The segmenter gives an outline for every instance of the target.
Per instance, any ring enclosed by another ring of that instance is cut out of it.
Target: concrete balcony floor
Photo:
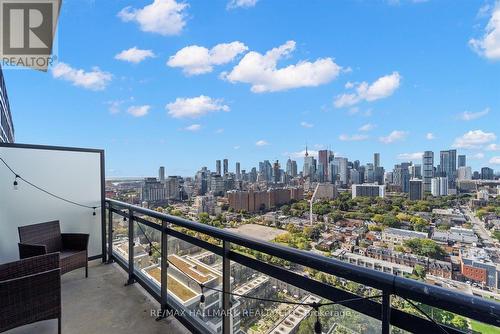
[[[116,264],[108,265],[102,264],[100,260],[96,260],[89,263],[89,277],[85,280],[84,269],[75,270],[62,276],[62,333],[79,334],[127,334],[146,333],[151,334],[160,333],[183,334],[190,333],[176,318],[170,317],[158,322],[151,315],[151,309],[159,309],[159,304],[142,289],[138,283],[128,286],[123,286],[127,278],[126,273]],[[5,332],[9,334],[57,334],[57,320],[49,320],[21,327]]]

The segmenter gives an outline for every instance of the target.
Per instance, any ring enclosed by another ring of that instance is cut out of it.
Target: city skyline
[[[332,151],[325,149],[311,152],[307,148],[307,156],[305,155],[306,151],[304,149],[304,156],[291,157],[291,156],[280,159],[268,159],[264,158],[248,165],[242,165],[240,160],[231,160],[227,158],[214,159],[211,163],[198,165],[194,173],[183,175],[181,174],[169,173],[169,170],[176,170],[164,164],[156,166],[151,166],[152,169],[150,174],[140,175],[112,176],[106,177],[110,179],[124,177],[132,178],[153,177],[159,174],[158,168],[163,169],[164,175],[175,176],[190,177],[196,174],[201,168],[206,168],[210,171],[219,175],[230,173],[237,175],[239,170],[240,172],[244,171],[248,174],[255,167],[259,172],[259,164],[268,160],[272,167],[277,160],[280,166],[280,170],[286,172],[289,168],[288,159],[295,164],[297,175],[304,172],[304,161],[306,157],[310,157],[314,158],[316,165],[315,173],[318,172],[318,168],[320,161],[318,152],[320,151],[333,153],[335,158],[347,159],[348,163],[353,164],[357,163],[364,168],[368,164],[375,166],[379,161],[379,167],[383,168],[385,172],[390,172],[398,165],[411,163],[411,165],[420,167],[421,180],[425,180],[426,163],[424,161],[424,155],[428,152],[434,152],[432,160],[427,165],[432,167],[430,176],[428,176],[429,180],[429,192],[430,190],[430,179],[433,178],[435,173],[439,173],[440,155],[443,152],[448,152],[451,150],[429,151],[422,152],[421,158],[416,158],[396,161],[394,165],[385,165],[383,162],[383,155],[379,152],[372,152],[372,160],[363,161],[359,159],[346,156],[341,156]],[[457,174],[458,168],[463,167],[471,168],[471,172],[477,172],[481,173],[481,168],[491,168],[486,165],[475,169],[470,165],[467,155],[461,154],[457,150],[457,157],[463,156],[467,157],[466,166],[460,166],[457,161],[455,172]],[[222,166],[222,161],[227,161],[227,172],[223,171]],[[500,172],[492,168],[494,175],[497,177]]]
[[[241,162],[241,167],[247,169],[262,159],[286,161],[288,157],[301,158],[307,142],[311,154],[328,147],[340,156],[371,162],[373,152],[381,152],[381,164],[387,167],[405,161],[426,150],[438,151],[456,148],[468,157],[468,163],[476,171],[485,165],[500,170],[500,146],[498,129],[500,102],[497,82],[500,75],[496,21],[500,8],[496,1],[470,2],[401,1],[289,3],[279,5],[270,1],[255,1],[248,7],[229,6],[225,0],[213,3],[145,0],[136,3],[87,1],[69,2],[62,6],[55,52],[58,60],[47,73],[8,69],[4,71],[18,142],[104,148],[107,155],[107,176],[143,176],[153,174],[156,166],[165,165],[172,175],[192,175],[201,165],[211,166],[215,157]],[[86,36],[81,36],[81,25],[86,26]]]

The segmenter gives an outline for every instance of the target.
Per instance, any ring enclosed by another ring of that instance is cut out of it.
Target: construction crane
[[[317,183],[317,184],[313,193],[310,200],[310,223],[312,226],[313,222],[313,203],[317,193],[320,183]]]

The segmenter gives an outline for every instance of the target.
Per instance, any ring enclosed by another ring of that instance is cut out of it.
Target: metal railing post
[[[383,291],[382,300],[382,334],[389,334],[390,332],[390,326],[391,304],[391,295],[388,291]]]
[[[134,266],[134,229],[133,210],[129,208],[128,213],[128,238],[129,242],[128,263],[128,280],[126,284],[127,285],[129,285],[135,283]]]
[[[169,267],[168,260],[168,236],[166,232],[167,225],[166,221],[162,220],[161,243],[161,279],[160,277],[161,283],[161,314],[157,319],[166,318],[166,312],[168,308],[168,301],[167,297],[168,291],[167,292],[168,268]]]
[[[113,259],[113,213],[111,209],[111,204],[109,204],[108,207],[108,232],[107,236],[108,248],[108,256],[107,263],[109,264],[114,262]]]
[[[231,318],[231,295],[229,294],[231,291],[230,276],[231,278],[230,265],[230,260],[228,257],[230,250],[230,243],[227,241],[223,241],[223,266],[222,270],[223,278],[223,284],[222,289],[224,293],[222,294],[223,318],[223,333],[228,334],[232,333]]]

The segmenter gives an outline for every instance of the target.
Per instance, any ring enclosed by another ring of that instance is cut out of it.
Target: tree
[[[405,250],[404,246],[398,245],[397,244],[394,248],[395,251],[400,252],[404,252],[402,253],[406,252],[406,248]]]
[[[282,211],[284,215],[289,215],[291,210],[290,206],[288,205],[284,205],[281,207],[281,211]]]
[[[210,217],[208,213],[204,212],[203,212],[199,214],[198,217],[199,222],[203,224],[209,224],[210,222]]]
[[[305,227],[303,231],[304,235],[308,238],[312,240],[317,240],[320,238],[321,234],[321,232],[319,228],[315,227]]]
[[[328,202],[319,202],[313,204],[313,213],[320,215],[324,215],[330,212],[331,210],[330,206]]]
[[[373,225],[369,225],[368,228],[369,231],[382,231],[382,227],[381,226]]]
[[[401,212],[396,215],[396,218],[401,221],[410,221],[413,217],[410,215],[406,213]]]
[[[170,214],[172,214],[172,215],[181,217],[183,216],[182,212],[178,209],[175,209],[171,211]]]
[[[334,211],[329,214],[330,220],[331,218],[333,222],[337,222],[343,219],[344,218],[341,212],[337,210],[338,211]]]
[[[424,267],[418,264],[414,266],[413,273],[418,279],[425,279],[426,274],[425,269]]]
[[[455,315],[451,321],[451,325],[459,329],[466,330],[468,329],[468,324],[465,318],[461,317],[462,316]]]
[[[400,222],[394,215],[390,214],[385,214],[383,218],[382,224],[389,227],[398,227],[400,226]]]
[[[288,225],[287,223],[286,230],[291,234],[293,234],[299,232],[299,230],[294,224],[290,223]]]
[[[446,254],[443,248],[434,241],[430,239],[425,239],[415,238],[413,239],[407,240],[404,242],[404,246],[411,249],[412,253],[418,255],[425,256],[436,259],[442,259]]]
[[[424,219],[420,217],[415,217],[410,221],[413,223],[413,227],[415,231],[417,231],[424,232],[428,230],[429,226],[428,222]]]

